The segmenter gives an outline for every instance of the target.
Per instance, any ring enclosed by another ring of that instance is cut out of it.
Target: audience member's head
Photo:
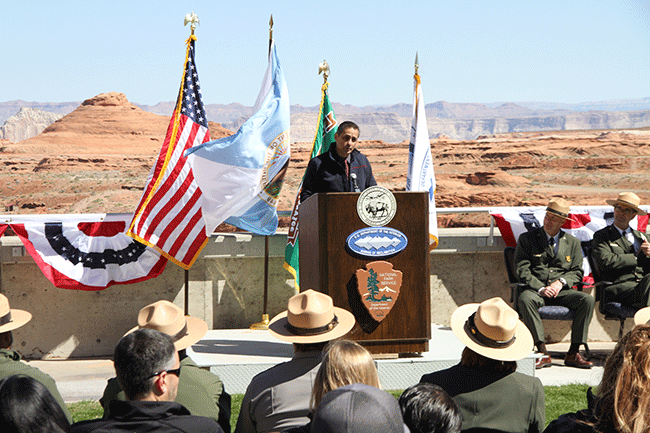
[[[604,367],[603,376],[597,392],[599,399],[596,409],[595,414],[599,420],[595,427],[606,426],[611,423],[619,433],[628,433],[645,431],[650,423],[650,362],[650,325],[642,324],[635,327],[618,342],[613,352],[607,360]]]
[[[363,384],[353,384],[341,387],[329,392],[325,395],[316,409],[311,424],[311,432],[326,433],[369,433],[373,432],[386,433],[403,433],[407,430],[403,422],[401,412],[398,404],[394,397],[386,392],[375,387]]]
[[[325,354],[316,376],[312,393],[311,404],[312,411],[316,408],[325,394],[334,389],[355,383],[360,383],[380,388],[380,384],[376,365],[369,352],[357,343],[349,340],[338,340],[329,343],[325,348]]]
[[[511,370],[514,365],[516,370],[516,361],[523,358],[533,351],[533,339],[531,334],[524,323],[520,321],[517,312],[508,305],[499,296],[479,303],[467,304],[456,309],[451,318],[451,328],[455,335],[469,350],[465,350],[461,362],[465,365],[478,368],[505,370]]]
[[[350,312],[342,308],[334,307],[332,298],[325,294],[309,289],[290,298],[288,302],[288,309],[274,317],[269,324],[269,332],[278,339],[294,343],[294,348],[296,352],[316,350],[322,350],[326,343],[344,336],[351,330],[355,323],[355,318]]]
[[[30,321],[32,317],[31,313],[23,310],[15,309],[11,309],[9,303],[8,298],[4,295],[0,293],[0,349],[9,349],[13,343],[13,336],[12,331],[24,325]]]
[[[56,400],[42,383],[30,377],[22,375],[15,375],[0,380],[0,432],[7,433],[63,433],[69,431],[69,424],[65,413]]]
[[[171,302],[166,300],[161,300],[146,306],[139,311],[137,321],[139,325],[129,331],[130,332],[144,328],[153,329],[169,335],[173,339],[175,347],[179,351],[186,349],[199,341],[207,333],[208,327],[207,323],[200,319],[189,316],[185,316],[183,310]]]
[[[419,383],[405,390],[400,397],[398,401],[402,412],[404,422],[412,433],[459,433],[461,429],[462,419],[460,412],[452,398],[441,388],[436,385],[428,383]]]
[[[128,400],[140,400],[173,401],[176,396],[180,371],[180,365],[178,353],[170,336],[161,332],[146,328],[142,328],[128,334],[121,338],[114,351],[114,364],[117,378]]]

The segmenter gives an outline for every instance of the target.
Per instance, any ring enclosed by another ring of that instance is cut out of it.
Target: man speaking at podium
[[[371,167],[367,157],[356,149],[360,131],[358,125],[350,121],[345,121],[340,124],[335,135],[335,143],[330,144],[330,150],[312,158],[309,162],[303,182],[300,198],[301,203],[313,194],[327,192],[360,192],[369,187],[377,184],[373,176]]]

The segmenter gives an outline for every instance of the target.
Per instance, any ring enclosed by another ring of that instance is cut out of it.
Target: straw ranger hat
[[[631,192],[620,192],[616,200],[606,200],[607,204],[614,206],[617,205],[621,205],[625,207],[633,209],[640,215],[646,215],[646,212],[639,208],[640,199],[635,193]]]
[[[566,220],[574,221],[569,217],[570,207],[569,203],[565,200],[561,198],[553,199],[550,200],[548,205],[546,211],[563,218]]]
[[[351,330],[355,323],[355,319],[352,313],[342,308],[334,307],[332,298],[325,294],[309,289],[290,298],[288,302],[288,309],[274,317],[269,324],[269,332],[277,338],[294,343],[316,343],[329,341],[343,336]]]
[[[640,308],[635,314],[634,317],[634,324],[637,325],[647,324],[650,323],[650,307]]]
[[[17,309],[10,309],[8,298],[4,295],[0,293],[0,333],[2,333],[16,329],[24,325],[30,321],[32,317],[32,314],[26,311]]]
[[[517,361],[531,353],[533,349],[533,337],[523,322],[519,320],[517,312],[510,307],[499,296],[487,300],[479,304],[475,303],[463,305],[455,310],[451,318],[451,329],[460,341],[473,351],[491,359],[505,361]]]
[[[207,323],[201,319],[185,316],[181,308],[166,300],[160,300],[141,309],[138,315],[138,325],[127,332],[125,335],[142,328],[147,328],[156,330],[171,336],[178,351],[185,349],[198,342],[206,333],[208,329]]]

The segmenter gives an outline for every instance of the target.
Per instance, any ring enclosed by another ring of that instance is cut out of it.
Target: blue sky
[[[319,104],[322,77],[317,74],[319,62],[326,58],[331,67],[330,96],[334,102],[363,106],[412,102],[413,59],[418,51],[425,101],[474,102],[537,101],[570,103],[650,97],[650,1],[529,1],[448,0],[249,1],[117,1],[2,1],[0,5],[0,37],[3,60],[0,70],[0,102],[18,99],[42,102],[80,101],[106,91],[124,92],[130,101],[146,104],[175,100],[181,78],[184,55],[184,41],[191,31],[183,25],[184,16],[193,10],[199,17],[196,61],[205,103],[240,103],[253,106],[267,63],[269,17],[273,13],[275,41],[288,84],[291,103],[312,106]]]

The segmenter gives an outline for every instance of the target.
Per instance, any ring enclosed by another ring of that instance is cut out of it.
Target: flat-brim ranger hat
[[[0,293],[0,333],[7,332],[18,328],[29,322],[32,318],[32,314],[26,311],[17,309],[11,309],[9,303],[8,298],[4,295]]]
[[[185,349],[200,341],[207,332],[208,326],[206,322],[200,319],[184,315],[183,310],[179,307],[167,300],[160,300],[141,309],[138,315],[138,325],[127,332],[125,335],[142,328],[147,328],[156,330],[171,336],[177,351]]]
[[[278,339],[291,342],[304,344],[324,342],[340,338],[349,332],[355,324],[355,319],[352,313],[342,308],[334,307],[332,298],[325,294],[309,289],[290,298],[288,302],[288,309],[274,317],[269,324],[269,332]]]
[[[533,339],[530,332],[522,321],[518,319],[518,314],[499,297],[486,300],[479,304],[475,303],[463,305],[455,310],[451,318],[451,328],[458,339],[469,348],[479,354],[491,359],[505,361],[516,361],[522,359],[533,351]]]
[[[635,314],[634,317],[634,324],[637,325],[647,324],[650,323],[650,307],[640,308]]]
[[[646,215],[646,212],[639,208],[640,203],[640,199],[635,193],[631,192],[620,192],[616,200],[606,200],[607,204],[614,206],[619,205],[633,209],[640,215]]]
[[[550,200],[548,205],[546,211],[570,221],[574,221],[569,217],[570,211],[570,207],[569,203],[565,200],[561,198],[554,199]]]

